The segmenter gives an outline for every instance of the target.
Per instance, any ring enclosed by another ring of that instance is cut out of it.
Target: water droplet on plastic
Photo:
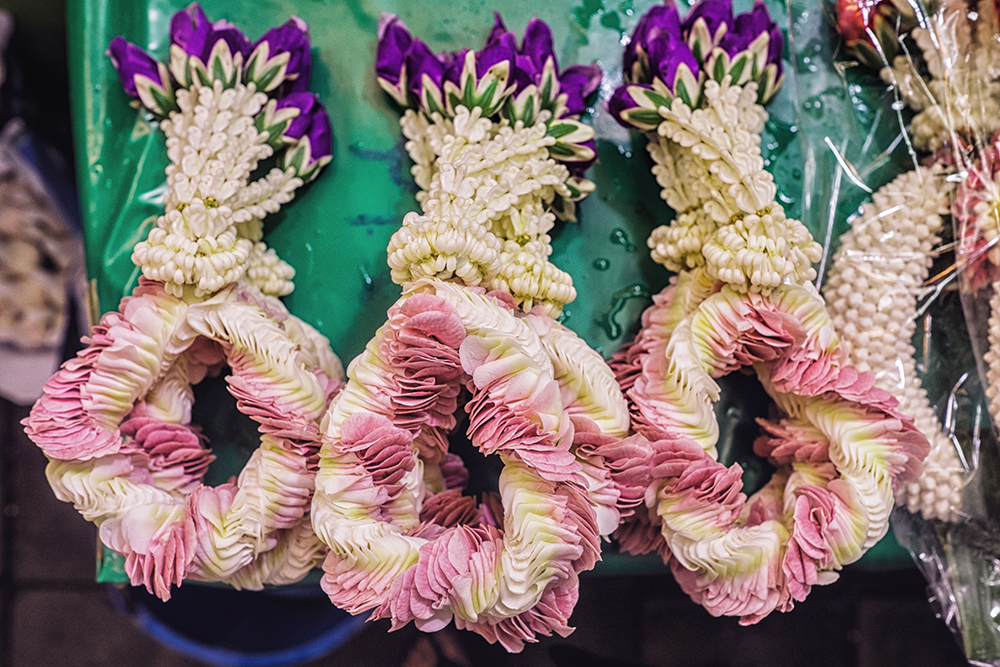
[[[359,269],[365,289],[369,291],[372,291],[374,287],[372,278],[364,265],[359,265]]]
[[[797,126],[792,124],[781,121],[771,117],[765,124],[765,130],[770,136],[770,140],[764,147],[763,153],[766,160],[769,163],[779,156],[784,153],[794,140],[797,132]]]
[[[608,259],[602,258],[598,258],[593,261],[594,268],[600,271],[605,271],[609,269],[610,263]]]
[[[793,197],[788,196],[783,193],[779,192],[777,196],[780,203],[785,206],[791,206],[795,204],[797,200]]]
[[[820,95],[814,95],[803,102],[802,106],[804,111],[816,119],[822,118],[824,114],[824,103]]]
[[[621,336],[624,328],[617,322],[617,316],[629,299],[638,298],[644,299],[649,297],[649,292],[643,285],[636,283],[614,293],[610,304],[597,319],[597,323],[601,325],[608,337],[613,340]]]
[[[558,323],[564,323],[568,321],[571,317],[571,311],[564,308],[557,319]]]
[[[610,239],[611,243],[624,246],[627,252],[632,252],[635,250],[635,246],[631,241],[626,231],[620,228],[616,228],[610,235]]]
[[[905,104],[902,100],[898,100],[892,103],[891,108],[895,111],[900,111],[905,109]]]
[[[800,169],[796,168],[792,170],[792,176],[795,180],[799,180],[801,179],[803,175]]]
[[[798,55],[796,59],[796,70],[800,73],[816,73],[819,69],[819,64],[822,60],[821,56],[824,46],[823,42],[818,39],[813,39],[808,42],[803,50]]]

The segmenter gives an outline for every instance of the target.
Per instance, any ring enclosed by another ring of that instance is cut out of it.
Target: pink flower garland
[[[538,635],[569,634],[568,618],[577,598],[577,573],[591,568],[599,557],[599,535],[608,533],[640,502],[642,490],[615,481],[629,459],[645,453],[617,437],[605,435],[590,416],[601,418],[601,410],[583,410],[578,374],[563,372],[561,383],[542,339],[566,334],[551,318],[519,315],[508,295],[436,281],[417,283],[390,309],[388,321],[349,368],[347,386],[329,410],[313,509],[316,530],[331,549],[324,563],[323,586],[335,604],[351,612],[372,611],[372,618],[391,618],[395,629],[413,620],[424,631],[438,630],[452,621],[516,652]],[[467,437],[482,454],[498,454],[504,464],[499,494],[489,493],[479,499],[462,494],[468,475],[458,457],[447,452],[447,435],[458,425],[456,414],[461,402],[469,416]]]
[[[389,263],[404,295],[389,311],[387,321],[348,370],[348,383],[327,413],[312,513],[315,530],[330,548],[322,584],[334,603],[352,613],[371,611],[373,618],[390,618],[395,629],[411,621],[424,631],[438,630],[452,621],[516,652],[540,635],[569,634],[568,618],[577,599],[578,573],[591,568],[599,558],[599,537],[609,535],[641,502],[644,487],[625,473],[631,459],[645,454],[628,436],[629,412],[613,373],[599,355],[553,318],[576,295],[568,276],[548,261],[557,200],[564,216],[593,186],[578,176],[593,156],[592,130],[568,113],[567,101],[595,89],[594,67],[583,92],[578,77],[559,82],[548,27],[536,19],[530,22],[520,49],[535,52],[541,85],[531,83],[514,99],[515,86],[505,83],[514,67],[536,62],[518,55],[515,39],[498,19],[484,52],[466,53],[463,80],[476,78],[475,57],[504,58],[509,67],[494,66],[459,96],[448,95],[448,109],[420,105],[407,94],[408,68],[437,58],[393,16],[380,23],[379,82],[402,104],[417,103],[401,118],[424,215],[408,214],[388,246]],[[457,437],[459,407],[469,415],[464,435],[482,455],[498,455],[503,463],[498,490],[476,498],[463,494],[468,476],[460,458],[449,450],[449,437]],[[495,90],[499,101],[478,96]],[[425,96],[434,80],[424,75]]]
[[[787,611],[806,597],[813,585],[831,583],[841,566],[855,560],[885,534],[896,488],[917,476],[930,445],[907,418],[894,411],[896,400],[875,386],[872,374],[859,374],[845,362],[823,302],[811,288],[785,285],[767,295],[741,294],[726,286],[691,309],[689,296],[699,290],[700,278],[695,271],[674,279],[643,316],[643,328],[638,337],[612,360],[629,401],[636,429],[649,440],[647,513],[639,513],[619,535],[623,548],[634,553],[658,549],[670,563],[682,588],[713,615],[738,615],[743,623],[754,623],[774,610]],[[719,430],[710,406],[720,393],[714,378],[751,366],[783,415],[777,420],[759,420],[766,433],[755,441],[754,450],[779,468],[769,483],[748,499],[742,492],[741,469],[736,463],[728,468],[715,460],[714,444]]]
[[[46,473],[57,497],[75,505],[84,517],[98,524],[103,543],[126,557],[125,569],[134,585],[142,584],[165,601],[184,578],[231,581],[234,585],[258,588],[264,583],[285,583],[302,577],[322,556],[323,547],[310,531],[308,513],[319,444],[318,418],[341,385],[341,366],[318,333],[286,312],[280,302],[246,285],[231,286],[207,299],[178,298],[165,293],[162,284],[142,279],[132,296],[123,300],[119,312],[108,313],[94,330],[86,348],[49,380],[44,394],[25,421],[27,433],[51,460]],[[261,444],[238,479],[212,489],[200,481],[213,457],[190,420],[193,397],[190,387],[226,365],[230,366],[229,386],[240,410],[260,424]]]

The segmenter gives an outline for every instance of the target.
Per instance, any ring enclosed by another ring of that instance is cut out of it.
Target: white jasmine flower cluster
[[[165,200],[166,212],[158,218],[147,240],[137,244],[132,257],[146,278],[164,282],[169,293],[179,296],[187,285],[199,296],[212,293],[245,276],[266,294],[281,295],[291,292],[294,270],[261,245],[262,229],[261,219],[292,199],[294,190],[303,184],[292,167],[283,170],[276,167],[258,181],[248,182],[260,162],[274,154],[269,133],[258,129],[255,120],[269,100],[253,83],[226,88],[218,79],[208,86],[195,81],[189,89],[178,89],[176,97],[178,109],[161,122],[171,163],[166,169],[168,190]]]
[[[732,85],[727,76],[721,84],[710,80],[705,83],[703,107],[693,109],[678,98],[658,110],[663,119],[656,131],[660,139],[647,147],[656,164],[654,172],[663,190],[661,195],[678,214],[673,224],[656,229],[647,240],[654,260],[675,271],[705,266],[710,276],[734,286],[738,291],[767,293],[784,282],[802,283],[816,278],[811,264],[821,258],[821,249],[800,221],[786,218],[783,208],[775,201],[776,189],[772,175],[764,169],[759,134],[768,115],[757,101],[757,84]]]
[[[570,277],[548,261],[552,241],[548,234],[556,220],[552,205],[558,197],[568,203],[593,190],[593,183],[573,176],[565,165],[551,158],[548,148],[556,144],[556,138],[547,135],[550,112],[543,110],[534,126],[482,118],[479,106],[471,110],[459,106],[453,118],[407,110],[400,121],[414,165],[412,172],[421,191],[416,196],[425,215],[409,214],[389,244],[389,261],[394,281],[404,285],[428,276],[446,280],[456,276],[467,284],[508,291],[525,312],[539,305],[555,314],[576,296]]]
[[[943,430],[916,371],[915,350],[911,341],[916,327],[917,303],[930,270],[933,250],[938,244],[944,216],[948,214],[954,184],[947,182],[945,167],[937,165],[904,173],[875,193],[871,202],[864,205],[851,230],[844,234],[823,292],[844,349],[859,372],[875,372],[876,385],[894,395],[899,401],[898,411],[913,418],[916,426],[932,443],[920,477],[897,490],[897,502],[928,519],[956,521],[960,515],[965,472],[953,442]]]
[[[914,145],[920,150],[935,151],[948,145],[956,132],[967,137],[979,135],[987,137],[1000,130],[1000,45],[996,38],[1000,28],[993,4],[990,0],[973,1],[974,11],[966,1],[949,0],[940,4],[936,18],[911,32],[922,54],[923,67],[919,68],[912,58],[905,54],[897,56],[881,73],[883,80],[897,87],[905,103],[917,113],[911,122],[910,131]]]

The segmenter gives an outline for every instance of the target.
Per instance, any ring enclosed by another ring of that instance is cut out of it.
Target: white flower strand
[[[136,245],[132,256],[146,278],[164,282],[167,292],[179,297],[186,286],[193,286],[196,297],[213,293],[252,271],[251,282],[267,294],[288,295],[294,270],[273,253],[257,248],[262,227],[259,220],[292,199],[294,190],[303,184],[292,169],[274,169],[253,184],[247,182],[259,163],[273,154],[268,132],[257,131],[254,120],[269,98],[252,83],[225,89],[220,80],[207,87],[195,81],[190,88],[177,90],[177,110],[161,122],[171,163],[166,169],[167,181],[166,210],[146,240]]]
[[[911,33],[922,53],[925,67],[921,68],[906,54],[898,55],[890,66],[882,69],[881,74],[883,80],[897,87],[905,103],[917,113],[912,120],[910,130],[914,146],[920,150],[935,151],[950,144],[955,132],[968,136],[978,135],[987,137],[1000,130],[1000,53],[1000,44],[995,40],[1000,28],[992,0],[979,0],[973,13],[965,0],[949,0],[942,3],[937,16],[924,27],[915,28]],[[929,80],[922,79],[922,69],[930,76]]]
[[[917,302],[929,274],[933,249],[941,240],[937,238],[949,209],[953,185],[945,179],[945,167],[937,165],[904,173],[875,193],[849,231],[843,235],[823,292],[832,319],[846,353],[859,372],[874,371],[877,385],[899,399],[898,411],[913,418],[918,429],[931,441],[931,449],[919,478],[898,490],[896,501],[926,518],[953,522],[960,518],[964,470],[952,440],[945,434],[916,372],[915,350],[911,341],[916,328]]]
[[[811,265],[821,258],[821,249],[800,221],[786,218],[783,208],[775,201],[776,189],[772,175],[764,169],[759,135],[768,114],[756,101],[756,82],[742,87],[730,84],[728,77],[721,84],[709,80],[705,85],[705,107],[692,109],[677,98],[670,107],[660,107],[659,112],[664,119],[657,128],[658,140],[649,142],[648,149],[656,165],[653,170],[662,189],[661,195],[678,214],[673,224],[655,229],[647,241],[654,260],[675,272],[705,266],[710,276],[732,285],[741,292],[767,292],[786,282],[808,282],[817,276]]]
[[[416,195],[425,216],[408,215],[389,243],[389,261],[394,281],[404,285],[429,276],[444,280],[457,277],[467,284],[508,291],[525,312],[537,306],[555,315],[576,296],[570,277],[547,260],[551,252],[549,233],[556,221],[550,206],[557,197],[571,198],[569,169],[549,156],[548,150],[557,140],[546,135],[549,112],[542,112],[539,122],[531,126],[502,120],[499,124],[481,116],[481,109],[458,108],[453,118],[407,111],[400,120],[408,152],[415,163],[411,170],[421,191]],[[594,187],[589,181],[578,180],[573,183],[587,193]]]

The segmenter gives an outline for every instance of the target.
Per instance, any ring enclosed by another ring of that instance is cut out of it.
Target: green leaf
[[[271,68],[261,76],[259,80],[256,81],[257,86],[257,90],[262,91],[266,90],[280,70],[280,66],[276,66]]]
[[[657,108],[662,107],[670,107],[672,103],[672,99],[669,99],[651,90],[645,90],[643,93],[649,101],[653,103]]]
[[[479,97],[477,106],[480,106],[484,108],[484,115],[492,115],[492,109],[490,113],[485,113],[487,106],[492,106],[494,96],[496,92],[499,81],[494,77],[487,87]]]
[[[149,90],[158,107],[157,113],[166,116],[171,111],[177,109],[173,99],[170,98],[155,86],[151,86]]]
[[[637,107],[626,111],[622,114],[626,120],[641,129],[654,129],[659,126],[663,119],[657,111]]]
[[[296,174],[300,174],[303,170],[303,162],[305,158],[305,148],[300,144],[294,148],[291,159],[286,159],[285,168],[292,167]]]
[[[683,80],[679,76],[675,83],[675,91],[677,95],[684,103],[690,107],[694,107],[691,97]]]
[[[226,82],[226,74],[221,62],[217,57],[212,60],[212,77],[217,80]]]
[[[560,157],[570,157],[575,155],[577,153],[569,146],[561,142],[556,142],[554,145],[547,147],[550,154]]]
[[[734,83],[738,82],[746,67],[748,57],[746,53],[743,53],[733,61],[729,71],[729,73]]]
[[[255,50],[252,55],[249,61],[244,68],[245,74],[246,72],[247,82],[248,82],[253,80],[255,69],[257,65],[259,50]]]
[[[713,76],[714,80],[721,83],[726,73],[724,58],[721,56],[716,57],[713,69]]]
[[[560,138],[573,132],[578,128],[574,124],[562,122],[556,125],[550,125],[547,130],[546,135],[551,137]]]

